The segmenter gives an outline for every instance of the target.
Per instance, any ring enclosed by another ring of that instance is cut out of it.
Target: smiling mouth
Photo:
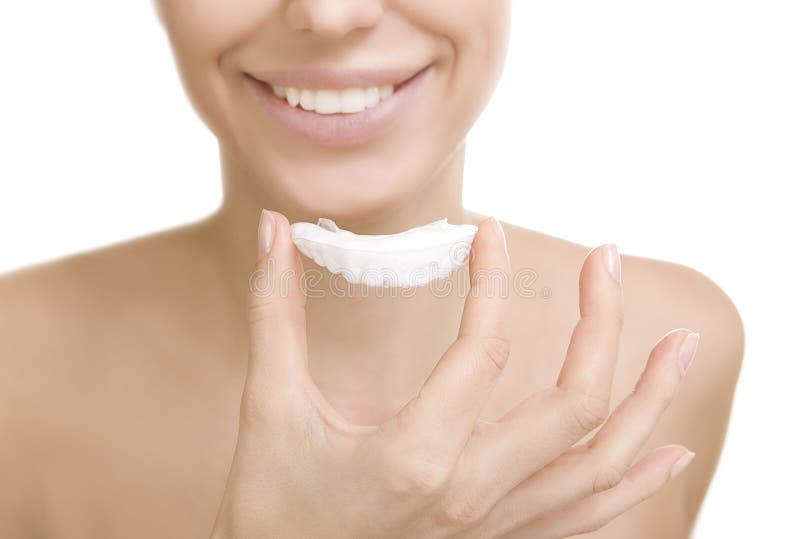
[[[272,94],[282,100],[291,107],[322,115],[345,114],[357,114],[376,107],[388,100],[400,89],[429,67],[429,65],[421,69],[411,70],[338,70],[279,72],[254,78],[271,90]]]
[[[320,77],[316,77],[319,72],[314,72],[315,81],[308,76],[303,79],[308,88],[296,86],[285,86],[246,74],[247,85],[251,88],[268,115],[268,120],[309,141],[329,146],[361,145],[387,131],[390,126],[400,121],[409,111],[419,95],[432,70],[431,64],[420,70],[406,74],[406,79],[399,77],[387,78],[385,71],[382,78],[362,72],[353,77],[352,72],[327,73],[322,78],[322,84],[331,86],[314,89]],[[389,80],[402,81],[398,84],[375,84]],[[352,81],[358,81],[366,86],[352,86]]]

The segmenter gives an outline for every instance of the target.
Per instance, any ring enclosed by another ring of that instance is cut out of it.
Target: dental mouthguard
[[[445,277],[468,260],[471,245],[478,228],[470,224],[457,225],[449,224],[446,218],[398,233],[385,235],[360,235],[340,228],[331,219],[319,218],[318,223],[298,222],[291,225],[292,239],[300,252],[335,274],[341,274],[349,283],[377,287],[415,287],[422,286],[436,279]]]

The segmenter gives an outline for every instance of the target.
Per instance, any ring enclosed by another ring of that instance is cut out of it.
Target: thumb
[[[277,212],[262,210],[258,228],[258,260],[249,281],[248,316],[250,328],[250,358],[248,370],[248,389],[263,397],[294,392],[307,373],[306,313],[305,309],[306,295],[302,285],[303,268],[300,256],[291,238],[290,224],[285,216]]]

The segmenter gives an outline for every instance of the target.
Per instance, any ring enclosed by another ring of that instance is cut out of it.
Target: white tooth
[[[365,90],[361,88],[349,88],[342,91],[340,95],[341,105],[341,111],[347,113],[356,113],[364,111],[366,107],[365,98]]]
[[[393,95],[394,91],[394,89],[393,85],[389,84],[390,85],[384,85],[379,88],[380,94],[381,99],[386,99],[392,95]]]
[[[378,87],[371,87],[366,89],[365,96],[365,104],[366,108],[372,108],[376,106],[380,101],[380,93]]]
[[[315,111],[320,114],[351,113],[358,113],[378,105],[382,99],[386,99],[394,93],[394,85],[386,85],[378,87],[360,88],[353,87],[340,91],[331,89],[325,90],[312,90],[289,86],[285,87],[275,85],[271,87],[277,96],[285,98],[292,107],[300,106],[306,111]]]
[[[315,106],[315,92],[312,90],[302,89],[300,95],[300,104],[303,109],[309,111],[314,110]]]
[[[287,97],[286,98],[291,107],[297,107],[300,100],[300,90],[295,87],[287,87],[286,90]]]
[[[315,105],[316,112],[320,114],[332,114],[341,112],[340,96],[340,92],[336,90],[319,90],[316,92]]]

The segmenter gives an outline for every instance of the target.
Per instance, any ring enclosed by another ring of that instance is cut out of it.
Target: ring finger
[[[621,481],[636,456],[651,434],[664,411],[672,400],[695,353],[699,335],[683,328],[666,333],[652,349],[645,369],[631,394],[622,401],[598,432],[584,445],[575,446],[521,483],[496,505],[487,517],[484,526],[503,533],[523,525],[547,513],[613,487]]]

